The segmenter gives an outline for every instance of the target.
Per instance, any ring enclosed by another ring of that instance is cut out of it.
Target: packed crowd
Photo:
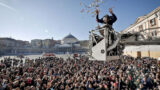
[[[146,59],[130,58],[124,57],[123,59],[119,60],[105,62],[101,61],[91,61],[87,58],[83,56],[78,59],[74,59],[68,58],[67,60],[63,60],[63,58],[56,58],[58,57],[50,58],[40,58],[33,60],[27,60],[24,62],[21,60],[6,58],[0,62],[0,90],[160,90],[160,70],[156,60],[152,59]]]

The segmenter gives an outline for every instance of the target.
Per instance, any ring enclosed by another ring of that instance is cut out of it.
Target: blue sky
[[[44,39],[51,38],[53,37],[56,41],[57,40],[61,39],[70,33],[72,34],[79,39],[82,40],[88,39],[89,31],[89,30],[94,29],[97,24],[97,23],[94,16],[93,18],[90,14],[85,13],[81,13],[82,6],[80,6],[80,2],[88,3],[93,0],[0,0],[0,37],[11,37],[17,39],[30,41],[32,39]],[[150,12],[154,9],[160,6],[160,0],[106,0],[106,2],[100,6],[100,17],[101,17],[107,13],[109,15],[108,8],[113,7],[114,12],[118,18],[116,22],[113,26],[116,31],[120,31],[126,28],[135,21],[138,16],[142,16]]]

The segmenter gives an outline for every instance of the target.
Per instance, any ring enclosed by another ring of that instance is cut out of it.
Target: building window
[[[156,30],[152,32],[152,36],[155,37],[157,36],[157,34]]]
[[[140,25],[139,27],[139,31],[142,31],[143,29],[143,25]]]
[[[156,20],[154,19],[156,18],[150,20],[151,27],[152,26],[156,25]]]

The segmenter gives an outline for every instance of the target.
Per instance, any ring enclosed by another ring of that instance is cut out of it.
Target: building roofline
[[[125,29],[120,32],[123,32],[131,28],[137,24],[141,23],[143,21],[150,16],[154,14],[160,10],[160,6],[158,7],[157,8],[153,10],[149,13],[147,15],[143,15],[146,16],[139,22],[135,23],[135,22],[131,25]],[[141,17],[143,17],[141,16],[137,18],[136,19],[136,20]]]

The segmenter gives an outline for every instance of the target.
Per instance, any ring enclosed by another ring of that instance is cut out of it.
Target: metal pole
[[[89,38],[90,40],[89,44],[89,48],[90,52],[89,50],[90,55],[92,55],[92,51],[93,41],[92,34],[93,36],[93,31],[91,30]]]
[[[105,46],[105,59],[107,59],[107,49],[108,45],[107,47],[108,40],[107,36],[108,38],[107,27],[102,30],[104,30],[104,34]]]

